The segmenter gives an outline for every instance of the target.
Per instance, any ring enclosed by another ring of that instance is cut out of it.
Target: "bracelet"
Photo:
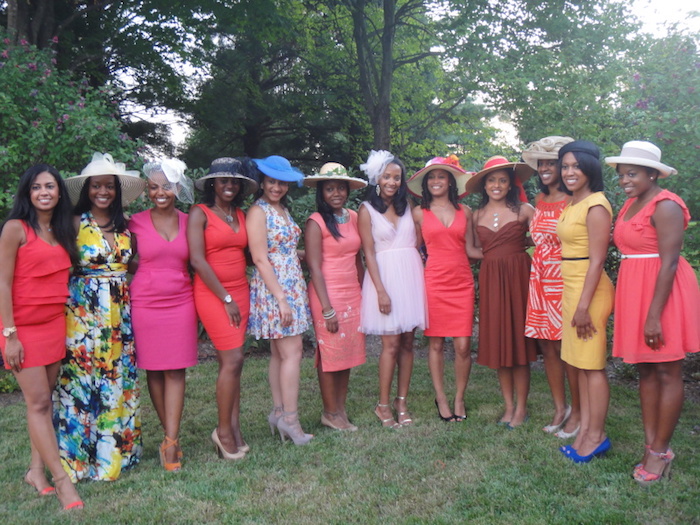
[[[325,320],[329,320],[336,316],[336,313],[334,309],[332,308],[327,312],[322,312],[322,314]]]

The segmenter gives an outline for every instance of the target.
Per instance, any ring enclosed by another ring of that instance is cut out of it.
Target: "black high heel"
[[[437,400],[435,399],[434,401],[436,406],[439,418],[444,422],[453,422],[456,420],[456,416],[453,414],[448,417],[443,417],[441,414]]]

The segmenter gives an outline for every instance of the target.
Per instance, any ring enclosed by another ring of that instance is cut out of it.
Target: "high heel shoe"
[[[24,477],[24,481],[29,485],[35,489],[40,496],[48,496],[54,494],[55,488],[51,486],[45,487],[44,489],[40,490],[32,480],[28,476],[32,470],[40,470],[44,474],[44,467],[31,467],[27,469]]]
[[[444,422],[454,422],[456,419],[456,415],[452,414],[448,417],[443,417],[440,411],[439,405],[436,399],[435,398],[434,402],[437,409],[437,412],[440,419]]]
[[[393,407],[397,414],[397,420],[400,426],[409,426],[413,424],[413,420],[410,416],[409,412],[405,411],[406,412],[401,412],[396,406],[396,401],[405,401],[407,397],[403,396],[397,396],[394,400],[394,407]]]
[[[358,427],[348,422],[348,426],[344,427],[338,426],[332,422],[332,420],[326,417],[326,413],[322,413],[321,420],[321,424],[335,430],[342,431],[348,431],[353,432],[358,430]],[[330,414],[336,417],[340,414]]]
[[[556,433],[562,429],[568,421],[572,411],[572,408],[569,404],[566,408],[564,416],[561,422],[557,425],[548,425],[542,428],[545,433],[552,434]]]
[[[375,406],[374,412],[380,421],[383,427],[387,428],[396,429],[402,428],[400,424],[396,422],[393,416],[389,418],[385,418],[378,412],[378,408],[386,408],[391,409],[391,406],[388,404],[382,404],[378,402]]]
[[[230,453],[225,450],[220,440],[218,434],[216,427],[211,434],[211,438],[216,447],[219,457],[223,459],[230,460],[237,460],[245,458],[245,453],[239,449],[234,453]]]
[[[665,463],[662,472],[659,474],[655,474],[647,471],[643,465],[633,473],[633,479],[642,486],[647,486],[662,480],[663,478],[670,479],[671,477],[671,466],[672,462],[675,458],[675,455],[670,448],[666,450],[666,452],[659,453],[649,448],[649,455],[659,458]]]
[[[295,445],[299,446],[308,444],[314,436],[311,434],[304,433],[300,425],[296,411],[292,412],[283,412],[277,422],[277,426],[282,442],[285,443],[285,437],[289,437],[293,441]],[[292,418],[291,422],[289,422],[284,418]]]
[[[160,464],[166,471],[171,472],[176,472],[181,470],[181,462],[179,461],[173,463],[169,463],[166,461],[165,452],[168,449],[172,447],[176,447],[176,451],[179,451],[179,441],[176,439],[172,439],[166,435],[164,440],[159,447],[159,452]],[[178,453],[175,454],[180,457]]]
[[[566,439],[573,438],[577,436],[580,430],[580,424],[575,430],[569,433],[565,432],[563,429],[558,431],[554,435],[559,438],[562,439]]]
[[[84,508],[83,500],[79,499],[65,505],[61,504],[63,506],[63,510],[78,510]],[[67,480],[72,486],[72,482],[67,474],[59,478],[54,478],[54,482],[56,490],[56,494],[60,502],[61,492],[58,485]]]
[[[275,436],[275,431],[277,427],[277,423],[283,411],[283,407],[279,407],[275,406],[272,410],[267,419],[271,430],[271,435]]]
[[[591,461],[594,457],[603,457],[612,446],[610,441],[607,437],[590,455],[584,456],[579,455],[577,451],[571,447],[570,448],[571,454],[565,455],[575,463],[587,463]]]

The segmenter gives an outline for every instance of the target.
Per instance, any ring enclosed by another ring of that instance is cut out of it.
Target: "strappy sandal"
[[[165,451],[172,447],[176,447],[178,460],[181,457],[179,447],[179,441],[176,439],[172,439],[166,435],[164,440],[161,444],[159,448],[159,454],[161,466],[168,472],[176,472],[181,470],[182,466],[180,461],[172,463],[167,463],[165,456]]]
[[[396,396],[394,403],[394,408],[397,413],[397,418],[399,425],[404,426],[409,426],[413,424],[413,421],[408,411],[404,412],[399,411],[396,407],[396,400],[403,401],[407,400],[405,396]]]
[[[385,419],[378,411],[379,408],[387,408],[391,410],[391,406],[388,404],[381,404],[378,402],[375,406],[374,412],[380,421],[383,427],[387,428],[396,429],[401,428],[401,424],[394,420],[393,416]]]
[[[670,479],[671,475],[671,468],[672,462],[675,458],[675,455],[670,448],[661,453],[655,451],[649,448],[649,455],[659,458],[664,462],[664,466],[662,472],[659,474],[649,472],[642,466],[633,472],[633,479],[639,484],[643,486],[647,486],[660,481],[664,478]]]
[[[37,486],[29,477],[30,472],[33,470],[39,470],[45,474],[44,467],[31,467],[27,469],[24,477],[24,481],[29,485],[35,489],[40,496],[49,496],[55,493],[55,488],[52,486],[45,487],[44,489],[40,490]]]

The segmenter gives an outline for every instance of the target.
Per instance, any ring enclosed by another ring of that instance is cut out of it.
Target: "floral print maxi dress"
[[[291,325],[284,327],[281,323],[277,301],[267,288],[256,267],[253,271],[250,283],[250,315],[247,331],[257,339],[276,339],[301,334],[309,328],[311,315],[305,282],[296,250],[301,230],[286,210],[284,218],[266,201],[259,199],[254,203],[264,210],[266,217],[268,257],[280,285],[284,291],[288,303],[293,312],[293,319]]]
[[[142,451],[139,397],[131,318],[130,299],[126,280],[127,264],[132,256],[131,237],[129,231],[114,234],[114,247],[110,246],[90,212],[81,215],[77,240],[80,262],[70,279],[67,309],[67,355],[60,372],[54,398],[54,423],[57,430],[60,453],[64,467],[74,482],[84,479],[116,481],[122,471],[132,467],[138,463]]]

